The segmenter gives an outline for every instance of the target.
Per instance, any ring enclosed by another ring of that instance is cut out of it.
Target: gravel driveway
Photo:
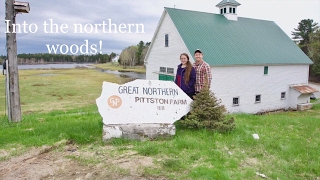
[[[310,86],[318,90],[319,92],[314,93],[316,97],[316,98],[320,98],[320,84],[318,83],[309,82],[309,86]]]

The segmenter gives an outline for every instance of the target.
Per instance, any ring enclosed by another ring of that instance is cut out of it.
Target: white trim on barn
[[[180,63],[179,57],[181,53],[188,53],[190,58],[191,62],[194,62],[186,46],[177,30],[168,14],[165,10],[162,16],[159,24],[166,24],[163,26],[158,26],[154,36],[152,42],[145,59],[146,59],[145,63],[147,71],[146,74],[146,79],[151,79],[155,80],[159,78],[160,67],[165,67],[174,68],[174,74],[176,73],[177,67]],[[169,46],[165,48],[165,34],[169,34]]]

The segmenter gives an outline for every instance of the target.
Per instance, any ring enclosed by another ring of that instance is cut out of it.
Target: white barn
[[[296,109],[300,106],[310,107],[310,94],[317,91],[307,85],[308,83],[309,65],[313,63],[288,36],[272,21],[261,20],[241,17],[237,17],[237,8],[240,4],[233,0],[223,0],[217,6],[220,10],[220,14],[194,11],[171,8],[165,8],[155,32],[149,49],[145,58],[146,72],[146,79],[174,80],[177,67],[180,62],[179,58],[180,54],[185,52],[189,54],[192,62],[194,62],[194,58],[193,54],[196,49],[201,49],[204,55],[204,59],[211,67],[213,77],[211,85],[211,89],[226,107],[228,112],[233,113],[238,112],[253,113],[257,113],[282,109]]]

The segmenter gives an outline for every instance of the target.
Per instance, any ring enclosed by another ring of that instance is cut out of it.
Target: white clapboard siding
[[[217,98],[221,99],[223,104],[225,105],[228,111],[232,113],[237,112],[255,113],[279,109],[283,108],[288,109],[289,107],[296,108],[297,104],[297,98],[301,94],[288,86],[292,84],[308,83],[308,65],[292,65],[282,66],[278,66],[268,66],[268,75],[264,75],[264,66],[247,66],[225,67],[212,67],[212,71],[213,77],[211,90],[216,94]],[[239,97],[239,106],[233,106],[233,97]],[[255,96],[259,94],[261,95],[261,103],[255,103]],[[286,92],[286,99],[281,99],[281,92]]]
[[[174,73],[176,73],[177,67],[180,63],[179,57],[181,53],[189,53],[182,39],[168,14],[165,11],[162,17],[160,25],[159,30],[155,32],[155,36],[151,44],[151,46],[146,59],[146,68],[147,70],[146,75],[146,79],[150,79],[153,80],[158,79],[158,74],[154,72],[159,72],[160,67],[167,67],[174,68]],[[169,34],[169,46],[165,48],[165,34]],[[193,60],[190,56],[192,63]]]

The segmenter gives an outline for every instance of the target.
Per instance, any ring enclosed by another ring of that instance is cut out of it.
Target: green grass
[[[153,157],[162,160],[156,163],[161,167],[161,171],[157,171],[157,168],[152,169],[148,167],[145,171],[146,174],[160,175],[167,174],[168,177],[175,179],[259,179],[255,172],[263,173],[272,179],[314,179],[320,176],[318,169],[320,165],[319,137],[320,133],[320,105],[316,104],[312,110],[301,112],[284,112],[259,116],[255,115],[239,114],[235,115],[237,126],[236,130],[227,134],[222,134],[205,130],[197,130],[181,129],[177,121],[177,131],[174,137],[164,140],[160,140],[148,142],[141,142],[122,140],[117,140],[117,143],[111,143],[116,146],[125,147],[130,143],[134,143],[134,148],[140,155]],[[260,140],[255,140],[252,135],[255,133],[260,136]]]
[[[130,171],[115,164],[109,165],[110,159],[133,158],[137,156],[153,158],[153,166],[142,167],[140,173],[142,177],[157,179],[165,178],[171,179],[261,179],[255,172],[263,173],[270,179],[315,179],[320,177],[320,152],[319,148],[320,140],[320,104],[314,104],[313,109],[301,112],[293,111],[266,114],[262,115],[235,114],[236,124],[235,131],[223,134],[206,130],[197,130],[185,129],[176,121],[176,135],[168,138],[164,138],[151,141],[138,141],[123,139],[114,139],[102,143],[102,120],[94,101],[100,95],[102,80],[110,80],[114,82],[122,82],[115,77],[89,70],[74,70],[20,71],[21,98],[24,103],[23,109],[23,120],[19,123],[9,123],[4,113],[0,117],[0,162],[22,154],[32,147],[49,146],[65,140],[71,140],[77,144],[79,152],[89,152],[90,156],[69,156],[69,158],[87,166],[102,164],[104,168],[110,167],[109,171],[130,177]],[[40,77],[36,75],[40,73],[61,74],[63,78],[58,76]],[[49,91],[54,92],[62,97],[62,100],[53,96],[46,97]],[[42,86],[32,86],[32,84],[50,84],[45,89],[37,89]],[[255,133],[259,135],[260,139],[256,140],[251,136]],[[36,90],[38,90],[37,96],[29,94]],[[66,93],[72,93],[74,96],[65,96]],[[74,105],[70,106],[63,105],[68,102]],[[47,110],[43,105],[51,107]],[[8,153],[5,157],[3,152]],[[58,84],[59,88],[55,89]]]
[[[1,129],[1,136],[0,147],[9,146],[12,144],[17,144],[22,145],[27,147],[34,146],[39,146],[48,144],[52,145],[56,142],[63,140],[72,140],[80,144],[86,144],[98,141],[100,140],[99,136],[101,136],[102,130],[102,122],[99,116],[96,111],[96,107],[92,106],[91,107],[83,108],[75,110],[71,110],[66,112],[62,111],[55,111],[48,113],[30,114],[23,116],[22,123],[12,123],[8,122],[7,117],[3,116],[2,115],[0,123]]]

